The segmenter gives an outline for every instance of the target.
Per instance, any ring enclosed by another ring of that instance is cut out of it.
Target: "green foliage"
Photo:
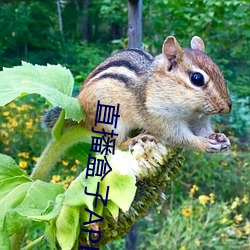
[[[188,46],[192,35],[199,35],[204,39],[206,51],[218,64],[225,74],[233,100],[233,110],[229,116],[216,117],[216,127],[231,135],[232,151],[224,154],[212,155],[195,152],[187,152],[183,173],[174,181],[172,192],[167,193],[168,204],[164,204],[160,214],[153,209],[141,223],[140,249],[159,249],[166,246],[170,249],[185,247],[193,249],[200,248],[214,248],[215,244],[220,249],[238,248],[245,249],[247,229],[249,234],[249,225],[244,218],[249,215],[243,200],[249,189],[249,105],[250,85],[249,64],[250,30],[248,1],[235,0],[227,1],[206,0],[200,1],[143,0],[143,48],[154,54],[160,53],[163,40],[169,35],[175,35],[182,46]],[[90,71],[113,51],[127,47],[127,1],[96,0],[90,1],[87,9],[83,10],[81,0],[74,1],[62,1],[61,7],[63,24],[63,35],[59,30],[58,13],[55,1],[3,1],[0,6],[0,67],[19,65],[22,60],[43,65],[59,63],[70,68],[75,78],[75,82],[80,86]],[[34,95],[30,97],[22,97],[17,101],[1,108],[0,127],[0,152],[12,155],[20,167],[30,173],[47,139],[47,135],[40,130],[40,116],[47,107],[42,99]],[[57,167],[52,171],[51,183],[59,183],[66,188],[84,170],[84,164],[66,157],[58,162]],[[194,198],[190,199],[187,195],[195,184],[199,186],[199,195],[214,193],[216,197],[215,204],[203,206]],[[28,232],[28,241],[38,239],[45,229],[40,222],[34,222]],[[109,244],[106,249],[124,249],[124,240]],[[88,16],[88,39],[83,40],[83,19]],[[0,187],[11,188],[24,182],[28,177],[12,179],[14,183]],[[53,242],[55,235],[53,226],[45,228],[48,238]],[[182,209],[192,206],[192,218],[182,214]],[[237,224],[233,216],[243,214],[243,220]],[[50,219],[61,209],[59,205],[50,214]],[[217,222],[226,212],[227,223]],[[18,221],[15,213],[10,215],[11,221]],[[230,209],[234,201],[238,204],[236,209]],[[19,228],[14,223],[12,228]],[[226,204],[228,209],[222,210]],[[19,224],[27,222],[19,220]],[[44,249],[50,248],[44,244]],[[207,229],[207,236],[203,227]],[[6,237],[1,233],[0,237]]]
[[[242,211],[247,210],[247,204],[240,200],[236,200],[237,204],[237,209],[231,204],[215,201],[208,196],[204,195],[196,199],[186,198],[182,205],[180,205],[176,210],[168,210],[165,214],[161,213],[154,213],[152,217],[146,218],[147,224],[151,223],[149,227],[144,224],[144,229],[140,234],[143,240],[141,240],[138,249],[149,249],[153,250],[160,249],[164,249],[168,250],[175,249],[219,249],[247,249],[249,246],[248,238],[250,226],[249,222],[245,216],[247,214]]]
[[[66,113],[65,118],[71,118],[79,122],[84,117],[82,109],[77,99],[71,97],[73,89],[74,81],[70,71],[63,67],[59,65],[55,66],[51,65],[46,66],[34,66],[30,64],[23,62],[22,66],[18,66],[11,69],[4,68],[2,72],[0,72],[1,83],[0,84],[0,105],[2,106],[10,102],[20,95],[31,94],[35,93],[47,98],[48,102],[54,105],[54,106],[58,106],[64,109]],[[8,88],[5,87],[8,85]]]

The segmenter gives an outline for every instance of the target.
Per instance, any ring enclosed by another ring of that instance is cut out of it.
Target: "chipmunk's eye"
[[[192,83],[196,86],[200,87],[204,85],[204,78],[202,74],[198,72],[194,72],[196,73],[191,73],[190,75],[190,79]]]

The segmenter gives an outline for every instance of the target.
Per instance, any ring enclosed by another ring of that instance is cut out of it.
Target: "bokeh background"
[[[142,48],[155,56],[161,52],[161,46],[167,36],[174,35],[182,46],[188,46],[192,37],[197,34],[204,40],[207,54],[219,65],[225,75],[233,102],[233,109],[230,115],[213,117],[215,129],[219,129],[229,137],[232,145],[229,151],[218,154],[208,154],[193,150],[184,151],[185,158],[183,169],[173,181],[171,188],[165,192],[166,199],[152,206],[146,215],[137,223],[137,249],[181,249],[250,249],[249,195],[250,191],[250,137],[250,68],[250,5],[250,1],[225,0],[221,1],[213,0],[188,1],[184,0],[143,0],[142,31]],[[128,5],[127,0],[62,0],[26,1],[14,0],[12,1],[0,1],[0,68],[18,65],[23,61],[42,65],[59,63],[70,69],[75,79],[76,93],[91,70],[112,53],[127,47]],[[21,98],[0,109],[0,153],[10,154],[28,174],[50,138],[41,128],[40,119],[47,106],[43,99],[34,95]],[[58,164],[51,177],[52,182],[62,184],[66,189],[69,184],[86,166],[65,156]],[[103,249],[125,249],[125,238],[103,247]],[[30,242],[38,237],[40,230],[34,227],[27,235],[26,241]],[[44,245],[41,249],[48,249],[48,245]]]

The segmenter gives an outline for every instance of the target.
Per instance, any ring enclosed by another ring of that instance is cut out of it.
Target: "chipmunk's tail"
[[[46,130],[52,130],[58,119],[61,113],[62,109],[60,107],[56,106],[57,107],[54,107],[45,111],[44,115],[41,120],[42,128]]]

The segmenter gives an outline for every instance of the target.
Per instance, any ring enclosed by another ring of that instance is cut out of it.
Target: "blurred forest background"
[[[190,1],[186,0],[143,0],[143,14],[142,45],[143,49],[154,55],[161,53],[161,46],[167,36],[174,35],[182,46],[188,47],[192,37],[197,34],[204,40],[207,54],[219,65],[225,75],[233,102],[233,110],[231,114],[223,117],[215,117],[215,127],[231,138],[231,151],[219,154],[207,154],[192,150],[184,152],[186,158],[182,171],[173,182],[171,190],[166,190],[166,201],[154,205],[146,215],[138,224],[138,232],[137,249],[250,249],[249,197],[250,185],[250,157],[249,150],[250,114],[249,110],[250,102],[250,5],[250,1],[225,0],[221,1],[213,0]],[[60,0],[28,1],[14,0],[12,1],[0,1],[0,68],[20,65],[21,60],[36,64],[61,64],[69,68],[74,75],[76,86],[80,86],[90,71],[112,53],[127,47],[128,13],[128,4],[126,0]],[[1,109],[0,134],[0,152],[12,155],[23,169],[30,170],[46,143],[47,136],[41,129],[39,120],[47,106],[36,96],[18,100]],[[58,165],[57,172],[53,173],[51,182],[62,183],[66,188],[84,166],[65,157]],[[108,244],[104,249],[125,249],[125,239]],[[39,229],[33,230],[27,241],[31,241],[39,235]]]

